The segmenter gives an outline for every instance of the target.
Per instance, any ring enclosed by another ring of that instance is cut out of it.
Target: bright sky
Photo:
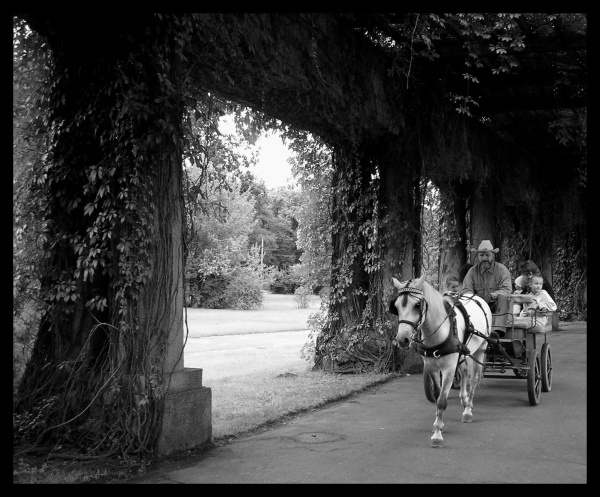
[[[283,143],[279,134],[270,131],[269,134],[262,135],[256,142],[255,148],[260,149],[258,163],[249,169],[257,176],[264,181],[268,189],[295,183],[291,171],[291,166],[286,160],[294,154]],[[233,133],[234,129],[233,120],[230,116],[221,117],[220,124],[220,130],[224,133]]]

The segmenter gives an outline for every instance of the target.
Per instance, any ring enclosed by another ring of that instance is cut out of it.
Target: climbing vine
[[[52,60],[54,65],[45,84],[41,104],[45,106],[38,133],[48,133],[48,149],[33,169],[35,178],[30,188],[43,207],[41,233],[43,256],[39,289],[44,308],[33,352],[21,380],[14,418],[15,441],[23,450],[43,444],[55,451],[76,446],[86,457],[148,455],[154,451],[160,427],[165,389],[165,347],[170,329],[160,326],[173,286],[160,255],[173,250],[163,231],[170,221],[163,217],[174,180],[168,169],[181,165],[183,92],[180,68],[193,27],[190,17],[155,15],[130,25],[130,29],[111,40],[115,47],[97,58],[92,49],[87,64],[66,50]],[[157,285],[159,293],[149,287]]]
[[[379,206],[379,182],[376,170],[366,168],[356,153],[352,154],[334,149],[333,158],[334,169],[333,174],[331,209],[332,262],[329,293],[324,297],[320,312],[312,317],[309,323],[313,334],[316,338],[314,355],[315,367],[336,372],[358,372],[367,371],[386,372],[392,369],[396,358],[391,335],[392,324],[383,301],[383,273],[385,246],[382,217]]]

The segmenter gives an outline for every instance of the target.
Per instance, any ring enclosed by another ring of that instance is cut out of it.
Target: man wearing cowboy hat
[[[483,240],[475,252],[478,256],[478,261],[468,271],[463,282],[463,293],[473,292],[487,302],[493,314],[492,323],[492,330],[497,332],[500,337],[504,336],[506,328],[509,311],[508,297],[511,293],[512,287],[510,272],[503,264],[495,261],[495,255],[500,249],[494,247],[489,240]]]

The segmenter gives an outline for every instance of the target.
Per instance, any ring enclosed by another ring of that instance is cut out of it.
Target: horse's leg
[[[437,371],[435,372],[431,372],[429,373],[433,383],[434,397],[437,399],[439,396],[441,387],[440,376],[439,372]]]
[[[442,379],[439,396],[436,402],[437,409],[436,410],[436,418],[433,427],[433,434],[431,438],[432,443],[432,447],[441,447],[443,442],[442,431],[444,426],[443,419],[443,414],[447,407],[447,400],[449,391],[453,380],[455,363],[454,366],[450,368],[447,367],[442,370]]]
[[[468,404],[468,393],[470,381],[470,373],[471,375],[469,364],[470,359],[465,356],[459,366],[461,373],[461,377],[459,397],[460,397],[462,406],[467,408]]]
[[[462,422],[467,423],[472,422],[473,418],[472,412],[474,395],[482,376],[482,365],[478,362],[483,362],[484,351],[480,349],[472,356],[478,361],[470,359],[469,362],[469,375],[472,379],[468,388],[468,394],[463,398],[461,398],[464,409],[462,416]],[[467,389],[465,388],[465,394],[467,394]],[[461,395],[463,392],[461,389]]]
[[[435,362],[433,364],[429,363],[430,359],[424,358],[424,370],[423,374],[428,375],[431,381],[433,389],[433,395],[436,400],[436,402],[440,395],[441,383],[440,376],[440,372],[434,368]],[[432,429],[434,433],[437,420],[437,414]]]
[[[434,396],[436,400],[436,404],[440,396],[441,388],[440,372],[436,370],[436,372],[429,373],[433,384]],[[435,432],[435,428],[438,424],[438,415],[436,411],[436,418],[433,425],[431,432]],[[441,423],[440,432],[443,427],[443,423]]]

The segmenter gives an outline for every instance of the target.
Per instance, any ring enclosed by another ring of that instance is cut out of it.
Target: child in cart
[[[450,296],[454,298],[458,298],[460,291],[460,286],[458,278],[455,276],[451,275],[446,278],[445,282],[446,288],[445,292],[442,294],[445,296]]]
[[[524,304],[519,316],[514,318],[515,327],[527,328],[529,331],[541,333],[548,324],[548,316],[540,314],[535,311],[557,311],[557,305],[547,291],[542,289],[544,281],[542,275],[534,275],[531,279],[530,284],[531,288],[531,292],[527,294],[533,296],[533,302]]]

